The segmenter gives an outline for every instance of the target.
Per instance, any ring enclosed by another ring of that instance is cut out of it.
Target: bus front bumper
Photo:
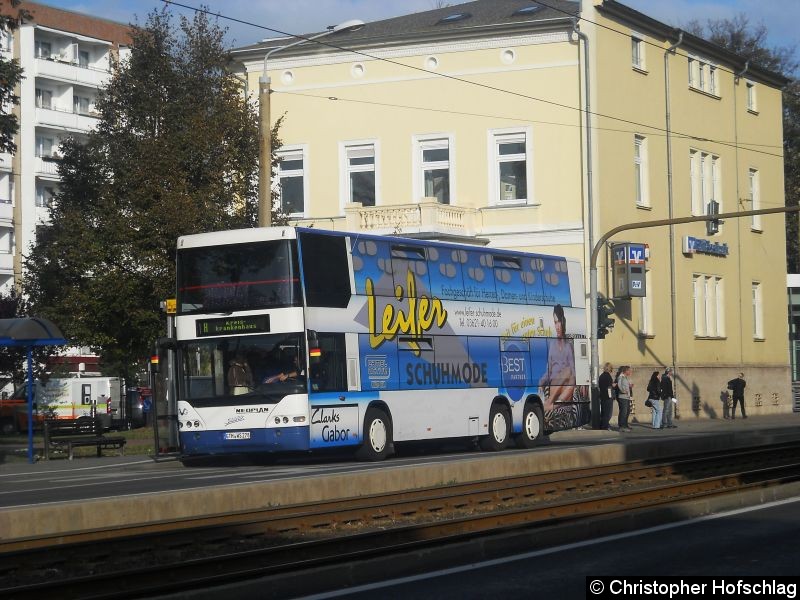
[[[184,455],[232,454],[243,453],[297,451],[305,451],[309,449],[309,426],[288,427],[234,431],[180,431],[181,450]]]

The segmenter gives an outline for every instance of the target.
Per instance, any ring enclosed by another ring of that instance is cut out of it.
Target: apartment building
[[[527,0],[479,0],[330,32],[318,44],[285,37],[238,49],[234,53],[254,98],[265,66],[272,82],[271,121],[283,115],[281,163],[277,176],[283,210],[296,222],[330,229],[421,236],[576,257],[588,267],[592,247],[606,231],[627,223],[784,205],[781,89],[786,79],[704,40],[657,21],[614,0],[550,0],[541,4]],[[749,409],[754,415],[791,410],[787,331],[785,229],[783,214],[727,220],[716,229],[697,223],[631,231],[611,240],[648,244],[647,297],[615,300],[616,328],[600,345],[600,362],[633,365],[640,391],[653,370],[676,366],[680,418],[722,417],[725,383],[743,370],[748,381]],[[610,247],[599,252],[600,294],[613,296]]]
[[[16,57],[24,71],[24,78],[18,88],[19,105],[14,109],[19,121],[19,130],[16,137],[17,151],[14,155],[0,153],[0,290],[8,291],[22,277],[22,256],[34,242],[37,226],[49,224],[49,207],[58,187],[57,162],[60,144],[69,137],[82,138],[98,123],[94,105],[98,92],[110,76],[112,55],[124,54],[130,41],[128,26],[103,19],[26,1],[23,6],[32,17],[14,31],[1,37],[0,48],[5,57]],[[6,13],[12,9],[4,2],[1,9]]]

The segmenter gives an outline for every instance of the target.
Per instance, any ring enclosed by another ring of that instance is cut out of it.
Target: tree
[[[783,106],[785,201],[787,206],[795,206],[800,204],[800,81],[798,77],[800,66],[795,47],[768,47],[767,42],[767,29],[764,24],[752,25],[746,15],[741,14],[731,19],[708,20],[704,25],[696,21],[689,22],[687,30],[723,47],[760,66],[775,72],[781,73],[791,80],[783,92]],[[800,273],[800,222],[797,214],[788,214],[786,217],[787,267],[790,273]]]
[[[183,17],[176,29],[166,9],[149,13],[145,26],[132,28],[132,51],[129,59],[116,64],[111,81],[98,97],[99,124],[84,143],[69,139],[62,147],[60,190],[51,209],[51,225],[38,233],[36,243],[25,260],[25,289],[38,313],[59,323],[70,342],[87,346],[100,353],[105,372],[133,378],[137,364],[151,354],[153,340],[165,332],[165,321],[158,304],[174,295],[176,241],[179,235],[257,225],[258,126],[255,108],[242,96],[239,82],[226,71],[232,59],[223,44],[224,31],[198,11],[192,20]]]
[[[14,137],[18,130],[18,119],[11,111],[20,101],[14,90],[23,77],[23,71],[17,59],[5,59],[0,54],[0,152],[16,152]],[[19,8],[22,0],[11,0],[11,14],[0,14],[0,33],[5,34],[14,30],[22,23],[24,19],[30,16],[26,10]]]

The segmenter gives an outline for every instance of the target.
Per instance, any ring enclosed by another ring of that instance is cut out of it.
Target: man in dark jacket
[[[610,420],[613,410],[613,405],[615,394],[613,378],[611,374],[613,370],[613,366],[608,362],[603,365],[603,373],[599,376],[598,383],[600,394],[600,429],[605,430],[610,429]]]
[[[746,382],[744,378],[743,373],[739,373],[739,377],[729,381],[727,385],[729,391],[731,390],[732,397],[731,418],[735,419],[736,402],[740,403],[742,418],[747,418],[745,411],[744,398],[744,390],[746,386]]]
[[[673,424],[673,419],[675,404],[672,400],[675,396],[673,386],[672,377],[672,369],[667,366],[661,379],[661,397],[664,403],[662,422],[661,428],[676,428],[677,426]]]

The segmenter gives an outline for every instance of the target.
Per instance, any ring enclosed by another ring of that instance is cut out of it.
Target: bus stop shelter
[[[47,346],[66,345],[67,342],[59,328],[49,320],[41,318],[30,317],[27,318],[0,319],[0,346],[7,347],[24,347],[27,351],[27,400],[28,422],[28,458],[30,463],[34,463],[33,442],[33,346]]]

